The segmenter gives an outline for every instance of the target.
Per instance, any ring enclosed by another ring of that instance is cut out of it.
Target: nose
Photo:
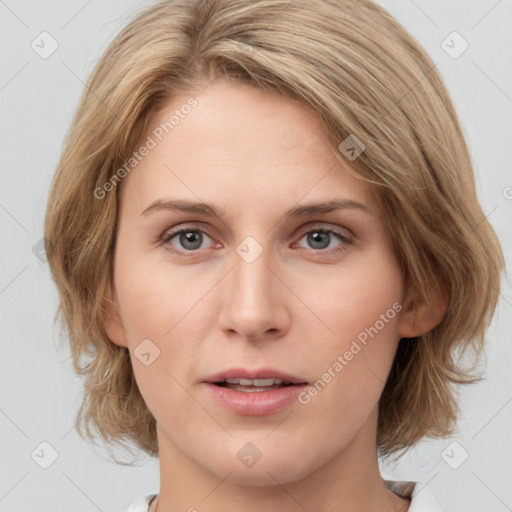
[[[286,305],[286,298],[291,293],[277,276],[277,272],[272,266],[272,259],[269,254],[270,250],[265,249],[254,261],[250,262],[242,257],[235,251],[233,257],[233,268],[226,277],[222,291],[221,308],[219,316],[219,327],[230,336],[237,334],[244,339],[256,342],[262,340],[276,339],[285,335],[289,328],[290,318],[289,311]]]

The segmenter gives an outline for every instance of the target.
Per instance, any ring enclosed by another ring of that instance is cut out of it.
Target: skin
[[[322,511],[406,511],[410,502],[388,491],[379,473],[376,446],[378,404],[400,337],[414,337],[432,328],[442,315],[442,301],[434,296],[434,314],[404,287],[403,277],[391,246],[382,215],[369,187],[346,172],[327,145],[327,135],[321,122],[307,107],[295,101],[241,84],[219,81],[202,90],[173,97],[153,121],[140,143],[193,94],[199,104],[149,153],[123,181],[115,251],[113,283],[106,298],[109,312],[104,324],[112,342],[129,349],[138,386],[157,423],[161,479],[158,511],[190,510],[220,512],[265,510],[269,512]],[[297,401],[275,413],[262,416],[238,415],[212,401],[203,384],[204,378],[233,366],[277,368],[312,383],[319,379],[365,328],[371,326],[397,301],[403,308],[306,406]],[[153,201],[161,198],[209,202],[225,212],[221,220],[207,215],[164,210],[141,214]],[[292,207],[337,198],[351,199],[365,206],[368,212],[353,207],[300,218],[287,218],[285,212]],[[235,250],[246,236],[253,236],[263,251],[250,265]],[[150,338],[161,354],[147,367],[133,353],[142,340]],[[236,454],[249,441],[263,454],[251,469],[242,464]],[[181,227],[199,230],[197,246],[178,235],[163,243],[164,234]],[[326,234],[315,245],[314,229],[334,229],[352,236],[351,243]]]

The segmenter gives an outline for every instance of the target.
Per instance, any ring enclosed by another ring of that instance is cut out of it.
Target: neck
[[[233,481],[232,472],[223,476],[213,474],[178,450],[174,443],[157,427],[160,453],[160,493],[150,512],[167,512],[174,510],[221,512],[236,512],[254,509],[255,505],[267,512],[295,512],[299,510],[314,510],[318,512],[359,512],[363,510],[378,510],[382,512],[404,512],[408,510],[410,501],[397,496],[387,489],[379,471],[376,444],[376,430],[377,410],[367,423],[344,449],[325,464],[317,468],[295,481],[283,483],[283,477],[277,478],[271,471],[267,471],[268,477],[266,484],[248,485]]]

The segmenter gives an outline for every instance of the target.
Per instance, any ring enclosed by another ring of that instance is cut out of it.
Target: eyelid
[[[191,225],[185,225],[183,226],[179,225],[172,228],[167,228],[159,238],[159,240],[165,241],[166,240],[170,240],[180,233],[190,231],[195,231],[200,232],[207,236],[213,240],[213,238],[204,227],[197,226]]]
[[[355,237],[354,233],[346,227],[324,221],[317,221],[315,222],[309,223],[303,226],[302,225],[298,232],[306,233],[316,229],[321,230],[329,231],[338,232],[346,234],[346,237],[351,239]]]

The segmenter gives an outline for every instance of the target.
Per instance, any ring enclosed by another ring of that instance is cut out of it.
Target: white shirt
[[[442,512],[439,506],[427,488],[418,482],[385,480],[386,487],[396,494],[402,497],[411,498],[411,503],[408,512]],[[132,503],[125,512],[148,512],[150,504],[156,494],[150,494]]]

